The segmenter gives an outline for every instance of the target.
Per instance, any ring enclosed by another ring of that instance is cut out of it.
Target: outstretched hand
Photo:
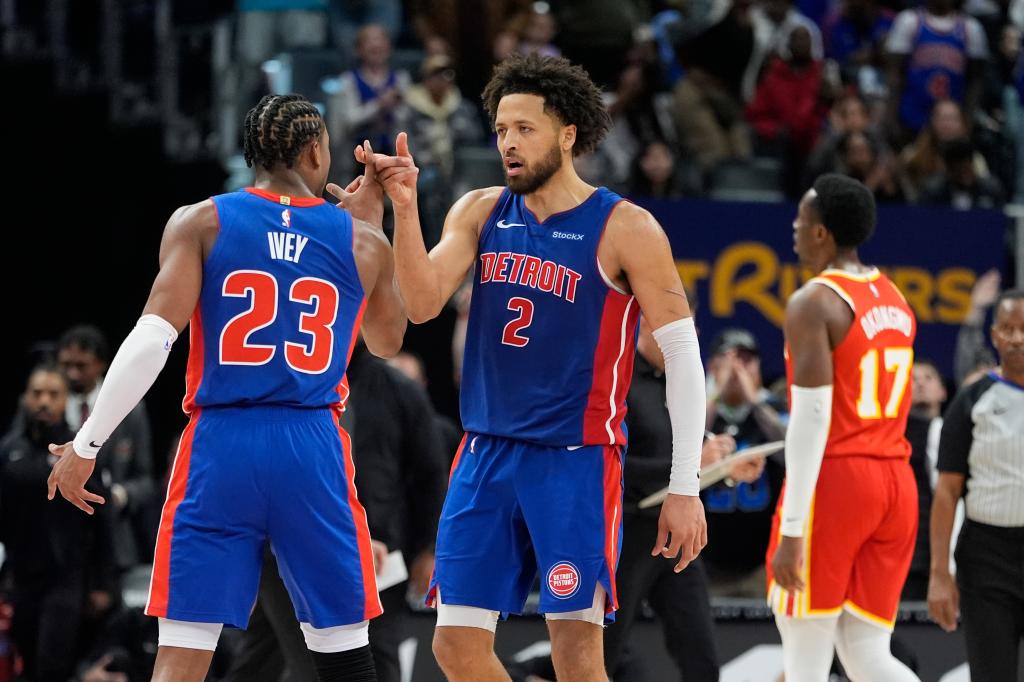
[[[377,181],[374,161],[375,156],[368,140],[364,140],[362,145],[355,147],[354,152],[355,159],[364,165],[363,174],[357,177],[343,189],[335,183],[329,183],[326,187],[327,191],[338,199],[337,207],[348,209],[353,217],[376,226],[381,226],[383,221],[383,188]]]
[[[400,132],[396,139],[396,155],[389,157],[375,156],[375,162],[378,178],[396,208],[403,208],[415,204],[416,196],[416,184],[419,170],[415,165],[408,146],[408,140],[406,132]]]
[[[92,515],[95,509],[87,503],[104,504],[105,498],[85,490],[85,484],[94,472],[95,460],[81,457],[75,452],[72,441],[61,445],[49,444],[49,452],[59,458],[54,465],[47,482],[49,500],[53,500],[58,489],[64,498],[86,513]]]

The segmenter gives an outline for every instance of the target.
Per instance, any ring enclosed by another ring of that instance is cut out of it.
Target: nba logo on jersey
[[[291,214],[289,209],[284,209],[281,214],[282,224],[283,227],[290,228]]]
[[[579,570],[571,563],[562,561],[558,563],[550,569],[547,575],[547,582],[550,592],[556,597],[560,599],[566,599],[575,594],[579,587],[580,581]]]

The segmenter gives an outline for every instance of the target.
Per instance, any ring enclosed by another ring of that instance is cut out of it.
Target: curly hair
[[[512,94],[532,94],[543,98],[545,112],[553,113],[563,125],[575,124],[577,129],[573,153],[574,157],[594,150],[609,130],[611,121],[601,97],[601,92],[581,67],[570,63],[566,58],[535,55],[523,55],[514,54],[496,66],[490,80],[481,95],[493,129],[499,102],[504,96]]]
[[[320,135],[324,127],[323,119],[318,109],[302,95],[268,95],[263,97],[256,106],[247,112],[244,123],[244,157],[248,167],[260,166],[270,171],[276,163],[283,163],[287,168],[291,168],[303,147]]]

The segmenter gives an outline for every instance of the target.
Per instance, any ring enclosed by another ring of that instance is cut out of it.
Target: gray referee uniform
[[[965,494],[966,519],[956,546],[957,582],[960,592],[960,607],[972,676],[981,675],[980,680],[1016,680],[1018,645],[1024,635],[1024,388],[992,373],[959,391],[947,410],[941,434],[938,461],[938,471],[966,475]]]

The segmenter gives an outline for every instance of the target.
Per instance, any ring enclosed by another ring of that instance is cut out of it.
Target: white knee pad
[[[901,662],[892,656],[890,647],[891,633],[886,627],[866,621],[848,612],[844,612],[839,619],[835,640],[840,659],[848,675],[853,682],[917,682],[918,678]]]
[[[603,627],[605,618],[606,596],[606,591],[600,583],[596,586],[592,606],[588,608],[567,612],[545,613],[546,620],[577,620],[595,624]]]
[[[834,616],[818,618],[793,618],[776,614],[775,620],[782,639],[785,676],[786,682],[821,682],[828,679],[833,657],[835,632],[838,618]]]
[[[158,623],[159,633],[158,640],[159,646],[215,651],[223,627],[222,623],[211,623],[189,622],[169,619],[159,618]]]
[[[360,648],[369,644],[368,637],[368,620],[353,624],[323,628],[316,628],[307,622],[299,623],[307,646],[310,651],[321,653],[333,653],[347,651]]]
[[[448,626],[469,627],[487,630],[494,634],[500,614],[499,612],[476,607],[443,604],[440,589],[437,589],[436,604],[437,616],[436,627]]]

